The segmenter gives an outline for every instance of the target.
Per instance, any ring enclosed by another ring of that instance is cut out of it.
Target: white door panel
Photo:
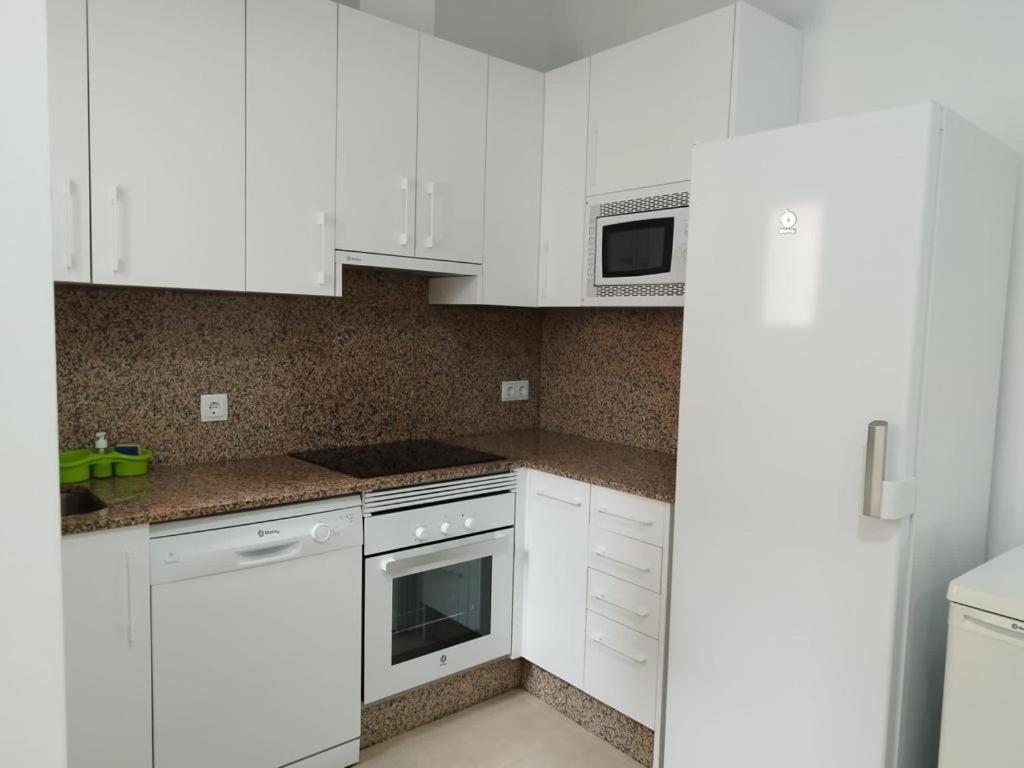
[[[93,281],[99,283],[242,291],[245,278],[244,241],[244,178],[245,0],[90,0],[88,4],[91,172],[92,188]]]
[[[695,153],[694,202],[691,220],[675,533],[672,622],[700,630],[670,633],[668,719],[683,726],[667,731],[666,766],[755,764],[790,768],[882,766],[886,758],[902,603],[901,590],[910,524],[862,517],[866,429],[873,418],[891,422],[888,479],[907,479],[913,468],[919,350],[918,317],[933,190],[929,170],[937,134],[928,106],[756,135],[699,147]],[[779,221],[788,207],[797,220]]]
[[[334,295],[334,238],[336,118],[337,5],[331,0],[246,0],[246,287],[248,291],[324,295]]]
[[[414,250],[416,180],[417,101],[419,61],[419,36],[416,31],[343,5],[339,6],[337,213],[336,245],[338,249],[412,257]]]
[[[428,35],[420,35],[420,46],[417,211],[415,256],[424,258],[480,264],[483,260],[484,197],[488,62],[486,55]]]

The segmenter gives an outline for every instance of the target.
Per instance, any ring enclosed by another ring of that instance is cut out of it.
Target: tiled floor
[[[426,725],[363,751],[360,758],[360,768],[637,768],[637,763],[525,691],[517,690]]]

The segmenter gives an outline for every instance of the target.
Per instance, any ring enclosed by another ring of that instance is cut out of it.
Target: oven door
[[[375,701],[511,653],[512,586],[514,529],[508,528],[365,558],[364,675],[364,702]]]
[[[689,207],[683,207],[597,217],[595,276],[595,285],[664,284],[681,283],[685,281]]]

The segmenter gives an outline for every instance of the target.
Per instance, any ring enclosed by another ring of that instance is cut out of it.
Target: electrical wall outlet
[[[517,380],[515,381],[503,381],[501,387],[501,401],[524,401],[529,399],[529,380]]]
[[[226,394],[203,394],[200,398],[200,422],[224,421],[228,420],[228,395]]]

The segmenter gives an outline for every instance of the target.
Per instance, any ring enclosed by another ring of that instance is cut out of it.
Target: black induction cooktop
[[[291,456],[359,478],[366,478],[466,465],[501,460],[503,456],[431,440],[411,440],[406,441],[369,445],[345,446],[292,453]]]

